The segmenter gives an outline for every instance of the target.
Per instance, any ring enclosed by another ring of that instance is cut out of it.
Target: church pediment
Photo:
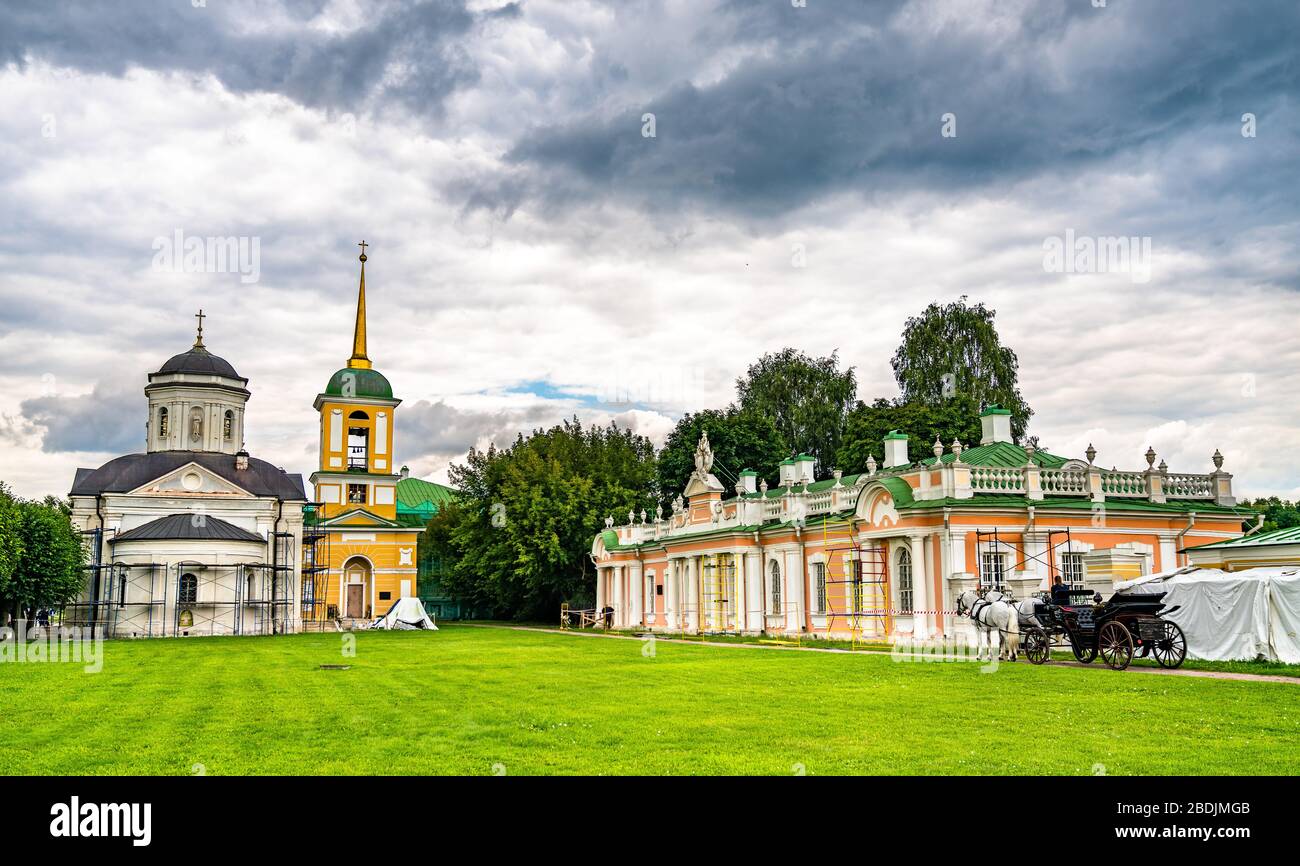
[[[197,463],[191,462],[129,491],[130,495],[148,495],[253,498],[253,494],[223,478]]]

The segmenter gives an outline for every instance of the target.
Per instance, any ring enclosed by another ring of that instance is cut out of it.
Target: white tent
[[[1211,660],[1246,660],[1258,658],[1300,664],[1300,567],[1262,567],[1230,572],[1214,568],[1185,567],[1181,569],[1114,585],[1118,593],[1129,595],[1165,593],[1161,616],[1179,624],[1186,635],[1189,657]]]
[[[413,597],[402,597],[393,604],[385,615],[375,620],[371,627],[376,629],[409,630],[421,629],[430,630],[438,630],[436,626],[428,615],[419,598]]]

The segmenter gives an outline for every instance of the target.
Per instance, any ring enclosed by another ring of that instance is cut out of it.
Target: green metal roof
[[[390,382],[378,371],[373,369],[345,368],[335,372],[328,382],[324,393],[330,396],[347,397],[351,396],[389,400],[394,399]],[[345,383],[349,383],[345,391]]]
[[[1028,461],[1027,453],[1024,448],[1010,443],[994,442],[989,444],[968,448],[961,453],[962,462],[969,465],[1005,467],[1024,467]],[[1034,460],[1037,465],[1047,468],[1059,468],[1066,463],[1068,459],[1037,449],[1034,454]],[[951,463],[957,456],[950,451],[943,454],[940,460],[944,463]],[[933,465],[936,459],[932,456],[919,461],[924,465]]]
[[[420,515],[426,520],[436,514],[447,504],[455,499],[456,491],[451,487],[411,477],[400,479],[396,486],[397,510],[399,515],[406,514]]]
[[[979,414],[982,417],[993,415],[1010,415],[1013,413],[1010,410],[1003,408],[996,404],[992,404]]]
[[[1249,536],[1244,536],[1203,545],[1199,545],[1188,549],[1199,550],[1227,547],[1237,548],[1292,544],[1300,544],[1300,527],[1289,527]]]

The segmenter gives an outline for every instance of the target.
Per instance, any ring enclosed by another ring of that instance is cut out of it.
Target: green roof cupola
[[[981,445],[986,445],[998,442],[1013,443],[1011,426],[1012,412],[995,404],[991,404],[980,414],[982,431]]]

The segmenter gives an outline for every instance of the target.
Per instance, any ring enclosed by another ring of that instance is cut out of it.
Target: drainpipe
[[[1187,533],[1194,527],[1197,513],[1193,511],[1188,513],[1188,521],[1187,526],[1175,537],[1175,561],[1174,566],[1178,568],[1177,558],[1179,554],[1178,552],[1182,547],[1182,540]]]
[[[1256,524],[1244,533],[1243,538],[1252,535],[1260,530],[1265,520],[1266,515],[1262,512],[1257,515]]]

